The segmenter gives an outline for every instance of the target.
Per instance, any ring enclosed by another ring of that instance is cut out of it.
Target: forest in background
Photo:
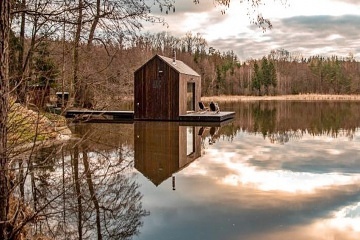
[[[154,34],[133,35],[130,39],[124,37],[118,41],[110,41],[93,44],[90,49],[86,43],[80,43],[79,47],[77,79],[81,82],[81,93],[78,100],[79,105],[99,109],[119,107],[116,100],[131,99],[133,95],[133,72],[156,54],[171,57],[176,53],[176,58],[184,62],[198,72],[202,78],[202,96],[227,95],[277,95],[310,93],[327,94],[360,94],[360,64],[350,54],[346,57],[333,56],[329,57],[315,56],[307,58],[300,56],[295,56],[283,49],[276,49],[267,54],[261,59],[250,59],[242,62],[233,51],[222,52],[208,45],[205,39],[199,34],[188,33],[183,37],[179,38],[172,36],[165,32]],[[57,37],[58,38],[45,38],[35,44],[27,71],[28,75],[26,83],[27,88],[40,85],[50,85],[54,91],[67,91],[75,97],[76,87],[73,81],[74,68],[73,43]],[[10,72],[14,80],[18,78],[16,60],[19,56],[19,38],[13,34],[12,39]],[[31,46],[31,39],[25,39],[25,47]],[[14,87],[16,82],[12,82]]]
[[[73,106],[100,109],[109,108],[116,109],[120,99],[133,99],[133,72],[156,54],[171,57],[175,51],[177,59],[184,62],[200,74],[202,79],[202,96],[229,95],[277,95],[307,93],[336,94],[360,94],[360,66],[351,53],[347,56],[334,56],[330,57],[316,56],[305,58],[298,54],[293,54],[284,49],[275,49],[268,53],[263,53],[264,57],[260,59],[239,59],[233,51],[224,51],[211,47],[200,34],[188,32],[184,37],[176,37],[166,32],[154,33],[145,33],[143,23],[166,24],[165,19],[157,17],[151,14],[154,8],[160,9],[165,15],[176,11],[172,0],[141,1],[137,2],[129,1],[120,2],[107,0],[75,1],[23,0],[13,2],[10,14],[9,61],[9,83],[12,94],[17,101],[24,104],[34,102],[43,107],[49,102],[49,92],[69,92]],[[272,27],[269,21],[258,16],[254,23],[264,29]]]

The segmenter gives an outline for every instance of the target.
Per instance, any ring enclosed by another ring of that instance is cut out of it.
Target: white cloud
[[[278,1],[268,0],[259,9],[265,18],[269,18],[273,24],[273,29],[265,32],[250,23],[251,17],[255,17],[257,12],[251,12],[250,18],[246,15],[249,11],[248,6],[237,1],[231,1],[230,7],[225,14],[221,14],[221,9],[211,4],[202,1],[198,4],[187,4],[181,8],[180,1],[176,1],[176,14],[163,15],[170,28],[156,26],[144,28],[147,31],[153,32],[168,31],[179,37],[184,36],[186,32],[201,33],[209,45],[221,51],[234,50],[241,60],[252,58],[258,58],[267,55],[272,49],[283,48],[291,52],[299,52],[306,57],[316,54],[327,56],[334,55],[347,56],[351,51],[359,61],[360,57],[358,22],[360,22],[360,5],[358,1],[346,0],[342,1],[338,0],[306,0],[300,1],[288,0],[288,5],[283,5]]]

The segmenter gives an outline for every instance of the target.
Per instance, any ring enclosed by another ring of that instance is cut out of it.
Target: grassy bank
[[[10,109],[7,125],[8,125],[8,140],[10,147],[18,147],[26,144],[38,142],[42,142],[52,140],[59,140],[65,134],[70,134],[66,124],[66,120],[63,116],[52,114],[45,112],[39,112],[31,110],[17,103],[13,103]]]

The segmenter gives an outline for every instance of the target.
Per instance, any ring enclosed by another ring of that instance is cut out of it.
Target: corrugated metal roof
[[[164,57],[166,56],[156,55],[158,56],[169,65],[174,69],[179,72],[179,73],[184,74],[195,76],[200,76],[199,74],[183,62],[179,60],[176,60],[174,64],[172,58]]]

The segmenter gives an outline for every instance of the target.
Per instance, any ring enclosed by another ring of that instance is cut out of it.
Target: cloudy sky
[[[306,57],[317,55],[329,56],[334,55],[345,57],[352,53],[356,60],[360,61],[360,0],[287,0],[287,4],[282,4],[280,0],[265,0],[265,5],[261,6],[257,11],[261,12],[265,18],[272,20],[273,28],[264,32],[256,26],[250,23],[248,5],[236,0],[231,1],[230,8],[226,10],[226,14],[221,14],[221,8],[215,6],[212,0],[200,0],[200,4],[194,4],[192,0],[175,0],[176,12],[168,15],[158,12],[153,13],[164,17],[169,26],[153,25],[146,25],[144,31],[153,32],[165,31],[177,37],[184,36],[187,32],[200,33],[207,41],[209,45],[221,51],[233,50],[242,61],[251,58],[260,58],[275,49],[284,49],[293,54]],[[250,17],[256,17],[256,11],[253,15],[253,9],[250,9]]]

